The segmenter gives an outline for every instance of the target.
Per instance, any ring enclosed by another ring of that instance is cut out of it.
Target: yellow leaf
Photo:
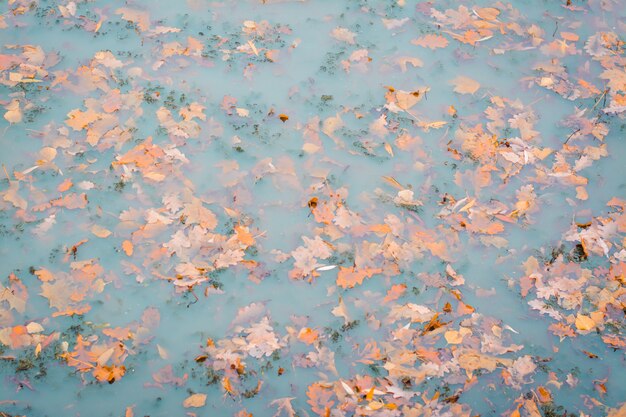
[[[196,407],[196,408],[204,406],[206,401],[207,396],[204,394],[197,394],[199,393],[191,395],[184,400],[183,405],[186,408]]]
[[[368,406],[371,410],[377,410],[381,409],[384,405],[383,403],[377,401],[373,401],[369,403]]]
[[[595,322],[589,317],[585,315],[579,314],[578,314],[576,318],[575,324],[578,330],[583,331],[592,330],[595,326]]]

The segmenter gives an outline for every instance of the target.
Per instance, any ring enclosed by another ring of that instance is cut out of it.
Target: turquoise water
[[[624,315],[626,263],[626,193],[623,168],[626,101],[625,14],[620,2],[599,1],[486,3],[375,1],[106,2],[10,1],[3,6],[0,22],[1,119],[0,252],[0,413],[13,416],[435,416],[623,416],[626,412],[624,377]]]

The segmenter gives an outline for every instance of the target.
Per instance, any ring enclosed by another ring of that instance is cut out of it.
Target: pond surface
[[[624,365],[626,288],[626,144],[626,10],[620,1],[412,2],[404,0],[304,1],[104,1],[8,0],[0,17],[0,115],[2,178],[0,188],[0,414],[4,416],[388,416],[503,416],[507,417],[626,416]]]

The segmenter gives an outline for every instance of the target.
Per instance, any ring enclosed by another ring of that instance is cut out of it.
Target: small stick
[[[194,291],[193,286],[189,286],[188,288],[188,292],[189,292],[194,296],[195,300],[195,301],[191,302],[187,305],[187,309],[188,308],[192,305],[198,302],[199,300],[198,296],[196,295]]]
[[[604,97],[603,107],[605,107],[606,101],[606,94],[608,93],[609,89],[608,87],[607,89],[605,89],[601,96],[597,99],[593,107],[592,108],[592,112],[598,104],[599,104],[600,100]]]
[[[9,181],[10,184],[11,182],[11,180],[6,168],[6,167],[3,163],[2,166],[8,181]]]
[[[570,134],[564,143],[564,145],[568,143],[568,142],[574,134],[578,133],[581,129],[579,127],[578,129]]]

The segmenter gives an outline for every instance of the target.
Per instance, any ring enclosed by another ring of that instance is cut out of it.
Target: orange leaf
[[[233,388],[228,377],[224,377],[222,380],[222,385],[226,392],[232,395],[236,395],[236,391]]]
[[[448,344],[458,344],[462,343],[463,337],[463,335],[459,332],[454,330],[450,330],[445,332],[444,336]]]
[[[73,186],[73,182],[68,178],[66,178],[57,188],[58,191],[60,192],[64,192],[66,191]]]
[[[54,280],[54,276],[49,270],[45,269],[35,270],[35,274],[39,279],[40,281],[45,282],[49,281]]]
[[[369,226],[369,230],[377,234],[381,234],[382,235],[386,234],[391,233],[391,228],[389,225],[385,224],[374,224]]]
[[[334,394],[332,390],[328,388],[323,387],[320,383],[314,383],[308,386],[307,395],[308,399],[307,402],[311,407],[312,411],[322,417],[330,416],[330,410],[335,403],[335,402],[330,400]]]
[[[494,21],[500,13],[499,9],[487,7],[485,8],[478,8],[476,11],[480,18],[489,21]]]
[[[560,35],[564,40],[568,40],[574,42],[579,40],[579,36],[577,34],[570,32],[561,32]]]
[[[340,287],[345,288],[353,288],[356,284],[361,285],[365,278],[369,278],[376,274],[381,273],[383,269],[377,268],[368,268],[361,270],[355,270],[355,268],[350,268],[340,267],[336,282]]]
[[[417,46],[433,49],[441,48],[445,48],[448,44],[448,40],[444,37],[440,35],[429,34],[413,40],[412,39],[411,43]]]
[[[63,207],[70,209],[80,209],[85,208],[88,202],[87,197],[85,193],[79,194],[72,193],[58,199],[52,200],[50,202],[52,206]]]
[[[128,240],[124,240],[122,244],[122,248],[127,256],[132,256],[134,251],[134,247],[132,243]]]
[[[318,339],[319,335],[319,331],[306,327],[301,329],[298,335],[298,339],[304,343],[308,344],[312,344]]]
[[[96,379],[101,382],[107,382],[111,383],[116,381],[120,379],[124,375],[126,370],[125,366],[118,366],[115,365],[111,366],[98,366],[93,370],[93,374]]]
[[[538,398],[541,403],[547,403],[552,401],[552,397],[550,391],[542,386],[539,386],[537,389]]]
[[[247,246],[251,246],[255,244],[255,240],[251,233],[249,231],[248,227],[237,225],[234,228],[236,232],[238,240],[244,245]]]
[[[387,293],[384,299],[383,298],[383,303],[387,303],[391,301],[393,301],[399,298],[405,293],[407,288],[406,284],[395,284],[397,285],[393,285]]]
[[[142,31],[148,30],[150,25],[150,18],[148,13],[143,11],[138,10],[124,7],[125,8],[119,8],[115,10],[115,14],[120,14],[123,19],[137,24],[138,28]]]

